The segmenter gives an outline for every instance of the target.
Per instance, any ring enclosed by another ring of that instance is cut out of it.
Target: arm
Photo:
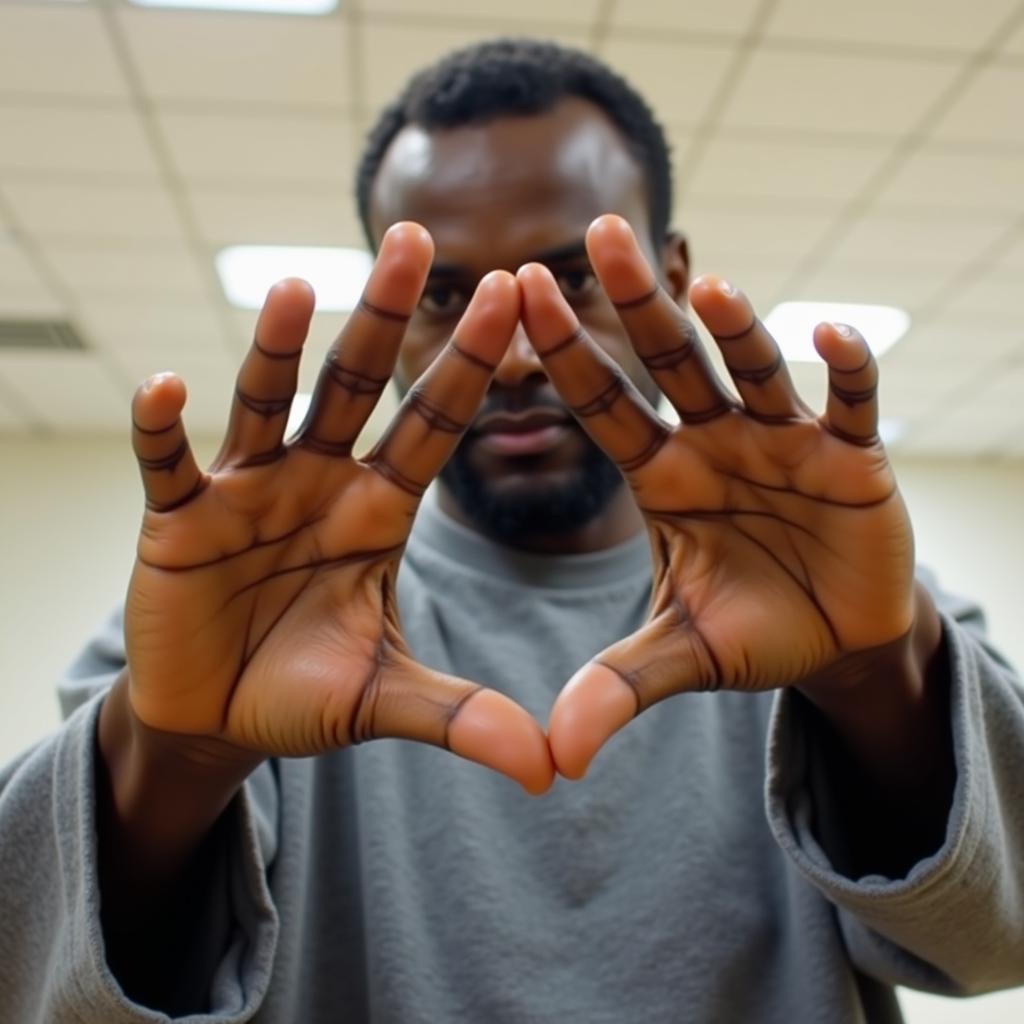
[[[839,918],[851,955],[861,969],[883,980],[950,995],[969,995],[1024,983],[1024,823],[1019,766],[1024,749],[1024,682],[990,647],[978,631],[978,608],[937,591],[944,640],[943,647],[949,679],[949,718],[955,773],[948,809],[934,844],[920,844],[919,857],[912,863],[874,864],[866,875],[851,870],[851,823],[827,761],[818,724],[804,714],[808,702],[780,693],[769,734],[767,805],[772,830],[798,871],[839,908]],[[875,835],[874,851],[884,852],[887,820],[869,810],[863,825]]]
[[[363,301],[328,354],[305,423],[287,443],[283,435],[314,300],[308,285],[290,280],[271,289],[240,372],[223,447],[208,472],[197,467],[181,420],[185,387],[173,374],[151,378],[134,396],[132,438],[147,501],[124,616],[125,659],[107,650],[94,668],[120,671],[101,708],[99,695],[67,723],[50,762],[41,754],[31,785],[60,803],[60,814],[25,799],[29,783],[12,782],[4,843],[23,843],[33,872],[22,905],[0,940],[12,944],[44,895],[73,894],[69,904],[41,916],[40,937],[27,958],[36,966],[13,980],[7,1002],[50,999],[38,1013],[0,1013],[2,1019],[152,1021],[152,1011],[207,1013],[219,1021],[246,1021],[257,1011],[269,982],[277,922],[269,897],[248,795],[268,758],[315,756],[382,735],[430,742],[504,772],[535,793],[549,787],[554,771],[541,727],[511,699],[466,680],[427,669],[410,656],[401,633],[394,592],[398,563],[422,493],[448,457],[477,409],[518,320],[519,292],[514,278],[499,271],[482,280],[451,341],[412,389],[378,446],[363,459],[352,458],[351,448],[392,371],[407,317],[418,301],[434,249],[427,233],[416,225],[397,225],[385,237]],[[73,737],[76,753],[70,764],[55,756]]]
[[[216,927],[204,909],[217,901],[217,880],[223,877],[231,822],[222,820],[224,812],[260,759],[212,740],[184,738],[150,728],[138,719],[130,706],[128,670],[123,671],[102,703],[97,730],[96,786],[98,862],[102,925],[108,965],[132,1001],[175,1015],[204,1010],[213,973],[229,941],[227,916],[221,914]]]
[[[690,302],[718,344],[737,394],[724,388],[678,302],[658,283],[625,221],[606,216],[592,224],[586,241],[591,263],[641,359],[680,417],[678,427],[664,423],[618,366],[593,342],[543,266],[520,268],[525,327],[554,384],[589,434],[617,462],[646,521],[652,547],[653,593],[648,620],[637,632],[599,653],[568,682],[553,707],[548,734],[560,772],[579,778],[606,739],[656,702],[679,694],[724,688],[748,692],[778,689],[769,778],[775,834],[806,876],[843,910],[853,960],[878,976],[950,991],[972,991],[1024,981],[1023,828],[1014,776],[994,766],[1018,763],[1024,742],[1019,683],[946,616],[944,622],[914,580],[914,533],[878,430],[877,365],[864,339],[848,325],[820,324],[813,340],[828,369],[828,400],[818,416],[798,396],[778,347],[743,294],[718,278],[700,278],[690,287]],[[882,945],[891,956],[871,959]]]

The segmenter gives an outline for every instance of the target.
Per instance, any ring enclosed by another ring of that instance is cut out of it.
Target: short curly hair
[[[646,101],[616,72],[586,53],[549,42],[525,39],[496,39],[454,51],[412,77],[396,100],[386,107],[369,133],[356,175],[356,198],[359,217],[371,250],[375,247],[369,224],[369,205],[373,183],[390,142],[410,123],[431,130],[486,122],[500,116],[538,114],[551,110],[561,99],[572,96],[592,101],[618,127],[647,179],[651,233],[656,246],[662,243],[668,230],[672,200],[671,156],[665,134]]]

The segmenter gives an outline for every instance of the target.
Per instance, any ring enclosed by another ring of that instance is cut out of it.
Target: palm
[[[780,686],[809,676],[845,652],[886,643],[906,630],[908,607],[902,585],[912,560],[912,538],[891,471],[880,448],[856,448],[827,433],[816,423],[796,424],[782,432],[736,415],[710,425],[677,431],[657,457],[673,463],[672,476],[680,482],[675,493],[660,493],[644,505],[656,564],[651,622],[672,623],[690,637],[700,668],[697,686],[753,690]]]
[[[605,740],[638,712],[675,693],[710,688],[765,689],[815,679],[846,654],[887,644],[910,630],[913,591],[913,542],[908,520],[877,432],[876,366],[863,340],[850,329],[821,325],[814,338],[829,367],[829,402],[824,416],[816,417],[795,392],[778,348],[741,295],[709,278],[691,288],[691,301],[718,343],[740,398],[726,390],[712,368],[691,323],[655,281],[626,222],[609,216],[592,225],[586,241],[592,264],[643,362],[681,418],[675,429],[662,422],[617,365],[586,335],[543,267],[521,270],[526,328],[556,388],[590,434],[619,465],[648,524],[654,563],[654,590],[650,616],[640,631],[600,653],[571,679],[553,708],[548,737],[561,772],[578,777]]]
[[[388,645],[398,663],[405,658],[393,600],[393,582],[407,524],[398,507],[369,521],[363,510],[394,504],[397,497],[372,471],[350,459],[333,460],[297,448],[275,465],[213,475],[207,488],[174,518],[149,513],[142,535],[128,608],[134,672],[142,682],[136,701],[152,724],[178,732],[218,735],[245,748],[290,755],[309,754],[373,735],[373,722],[360,722],[354,711],[379,654]],[[281,502],[281,495],[302,495],[300,501]],[[147,696],[156,695],[152,710]]]
[[[132,709],[148,726],[260,755],[311,755],[380,736],[406,737],[439,745],[507,773],[534,792],[545,790],[553,777],[549,753],[538,723],[510,700],[473,682],[425,668],[411,657],[401,636],[394,590],[398,563],[423,492],[444,463],[475,413],[519,318],[519,289],[508,274],[485,277],[451,340],[411,391],[378,445],[362,459],[352,458],[352,446],[393,369],[407,314],[419,297],[433,251],[428,235],[415,225],[401,225],[388,232],[363,299],[326,359],[306,420],[294,439],[284,443],[285,418],[296,388],[299,354],[313,308],[307,286],[291,281],[272,290],[239,377],[226,440],[208,473],[198,471],[179,417],[185,393],[176,377],[154,378],[136,395],[134,443],[147,493],[147,508],[126,608],[126,635]]]

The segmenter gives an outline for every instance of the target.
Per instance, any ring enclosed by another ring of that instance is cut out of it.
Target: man
[[[914,584],[912,532],[876,429],[876,365],[855,329],[822,324],[814,339],[830,370],[828,410],[816,418],[794,392],[776,348],[741,293],[714,277],[689,283],[686,244],[668,231],[669,179],[664,143],[642,100],[585,56],[535,43],[495,43],[452,56],[414,81],[374,131],[360,172],[359,201],[377,262],[363,299],[327,359],[307,419],[292,441],[282,435],[313,299],[301,281],[273,288],[240,373],[226,441],[208,473],[195,466],[180,419],[185,389],[174,376],[153,377],[135,396],[133,435],[148,502],[125,612],[126,655],[115,632],[98,639],[73,672],[68,701],[98,690],[59,735],[7,768],[0,813],[6,880],[0,968],[0,1017],[21,1021],[148,1021],[160,1012],[213,1021],[896,1021],[895,983],[960,994],[1024,981],[1020,818],[1013,765],[1024,739],[1020,684],[968,626],[975,612]],[[388,432],[362,461],[350,448],[393,369],[406,398]],[[681,309],[686,294],[720,345],[740,398],[715,378]],[[682,425],[670,429],[651,409],[660,389],[678,410]]]

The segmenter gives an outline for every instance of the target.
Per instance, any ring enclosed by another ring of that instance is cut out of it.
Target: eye
[[[582,267],[561,271],[555,275],[557,284],[565,297],[570,302],[579,301],[588,297],[596,288],[598,283],[595,274],[588,268]]]
[[[455,286],[446,284],[428,284],[421,297],[419,303],[420,310],[432,316],[443,317],[448,317],[461,313],[467,304],[467,296],[463,290]]]

